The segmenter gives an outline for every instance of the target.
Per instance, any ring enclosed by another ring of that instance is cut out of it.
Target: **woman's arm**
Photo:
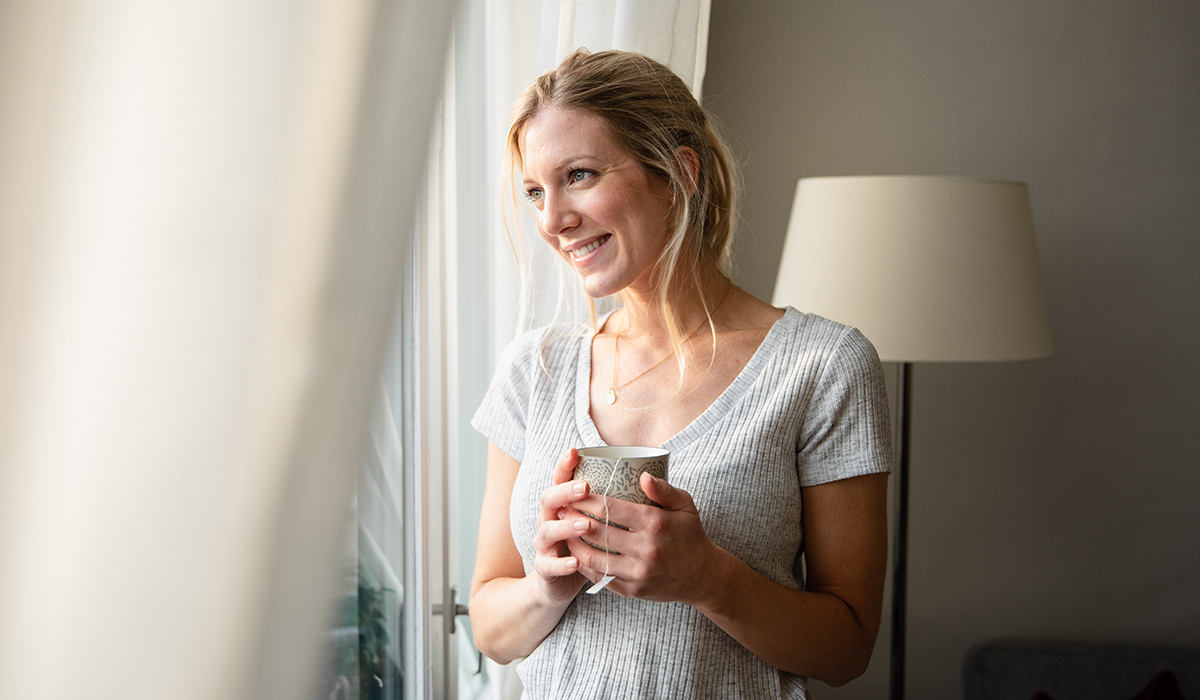
[[[649,497],[664,506],[663,510],[611,501],[611,518],[632,527],[630,532],[610,528],[610,548],[623,554],[609,558],[609,571],[617,577],[608,588],[623,595],[654,600],[674,600],[691,604],[765,662],[789,672],[840,685],[861,675],[867,667],[880,623],[887,550],[886,498],[887,474],[878,474],[851,478],[802,489],[806,574],[806,591],[797,591],[775,584],[706,538],[690,494],[645,475],[641,485]],[[581,561],[581,571],[594,581],[604,569],[607,556],[575,539],[570,542],[570,551]]]
[[[802,489],[806,576],[806,591],[794,591],[769,581],[726,552],[718,548],[716,585],[695,604],[702,612],[766,662],[785,670],[819,679],[836,686],[857,678],[866,670],[880,625],[887,552],[886,473],[836,481]]]
[[[509,508],[514,484],[520,464],[494,444],[489,443],[488,472],[479,533],[477,556],[469,607],[476,648],[497,662],[504,663],[529,655],[554,628],[565,610],[586,580],[578,571],[578,561],[566,551],[564,539],[587,533],[594,526],[585,519],[559,519],[559,512],[566,506],[588,496],[586,482],[570,481],[578,458],[575,450],[570,450],[557,464],[552,474],[552,485],[542,493],[534,546],[536,553],[534,571],[527,576],[509,526]]]

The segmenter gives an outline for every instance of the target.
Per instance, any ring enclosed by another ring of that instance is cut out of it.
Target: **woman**
[[[580,51],[534,83],[518,102],[507,142],[542,237],[575,270],[589,299],[618,294],[623,306],[583,331],[559,326],[528,333],[515,340],[473,424],[490,440],[488,474],[470,608],[476,646],[501,664],[528,656],[518,669],[530,698],[806,698],[806,676],[839,685],[860,675],[867,666],[879,625],[886,554],[886,477],[891,457],[885,394],[874,349],[856,330],[790,309],[777,309],[734,286],[725,272],[732,230],[734,179],[724,147],[686,85],[665,66],[633,53]],[[603,497],[572,478],[578,447],[598,445],[660,445],[670,450],[670,483],[644,475],[640,486],[661,508],[608,500],[612,528],[580,514],[605,510]],[[615,579],[597,596],[580,593],[607,573]],[[607,542],[611,555],[583,542]]]

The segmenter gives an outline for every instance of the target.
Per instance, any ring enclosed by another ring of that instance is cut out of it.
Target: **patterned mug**
[[[666,480],[669,451],[661,448],[636,446],[604,446],[578,448],[579,460],[573,478],[586,481],[589,485],[591,494],[607,496],[645,505],[657,505],[646,496],[639,483],[640,475],[645,471],[658,478]]]

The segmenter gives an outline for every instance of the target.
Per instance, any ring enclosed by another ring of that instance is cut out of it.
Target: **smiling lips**
[[[604,244],[611,236],[611,234],[605,234],[588,244],[572,250],[568,251],[574,259],[580,259]]]

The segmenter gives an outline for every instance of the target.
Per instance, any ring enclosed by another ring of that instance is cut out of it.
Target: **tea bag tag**
[[[605,570],[603,578],[586,591],[587,594],[594,595],[606,588],[608,584],[616,578],[608,573],[611,553],[608,547],[608,528],[610,524],[609,513],[608,496],[611,491],[617,468],[619,462],[615,461],[611,464],[612,470],[609,480],[604,493],[605,515],[604,521],[605,529],[604,539],[605,563]]]
[[[587,594],[594,595],[598,593],[607,587],[607,585],[613,581],[615,577],[611,575],[606,575],[586,591]]]

